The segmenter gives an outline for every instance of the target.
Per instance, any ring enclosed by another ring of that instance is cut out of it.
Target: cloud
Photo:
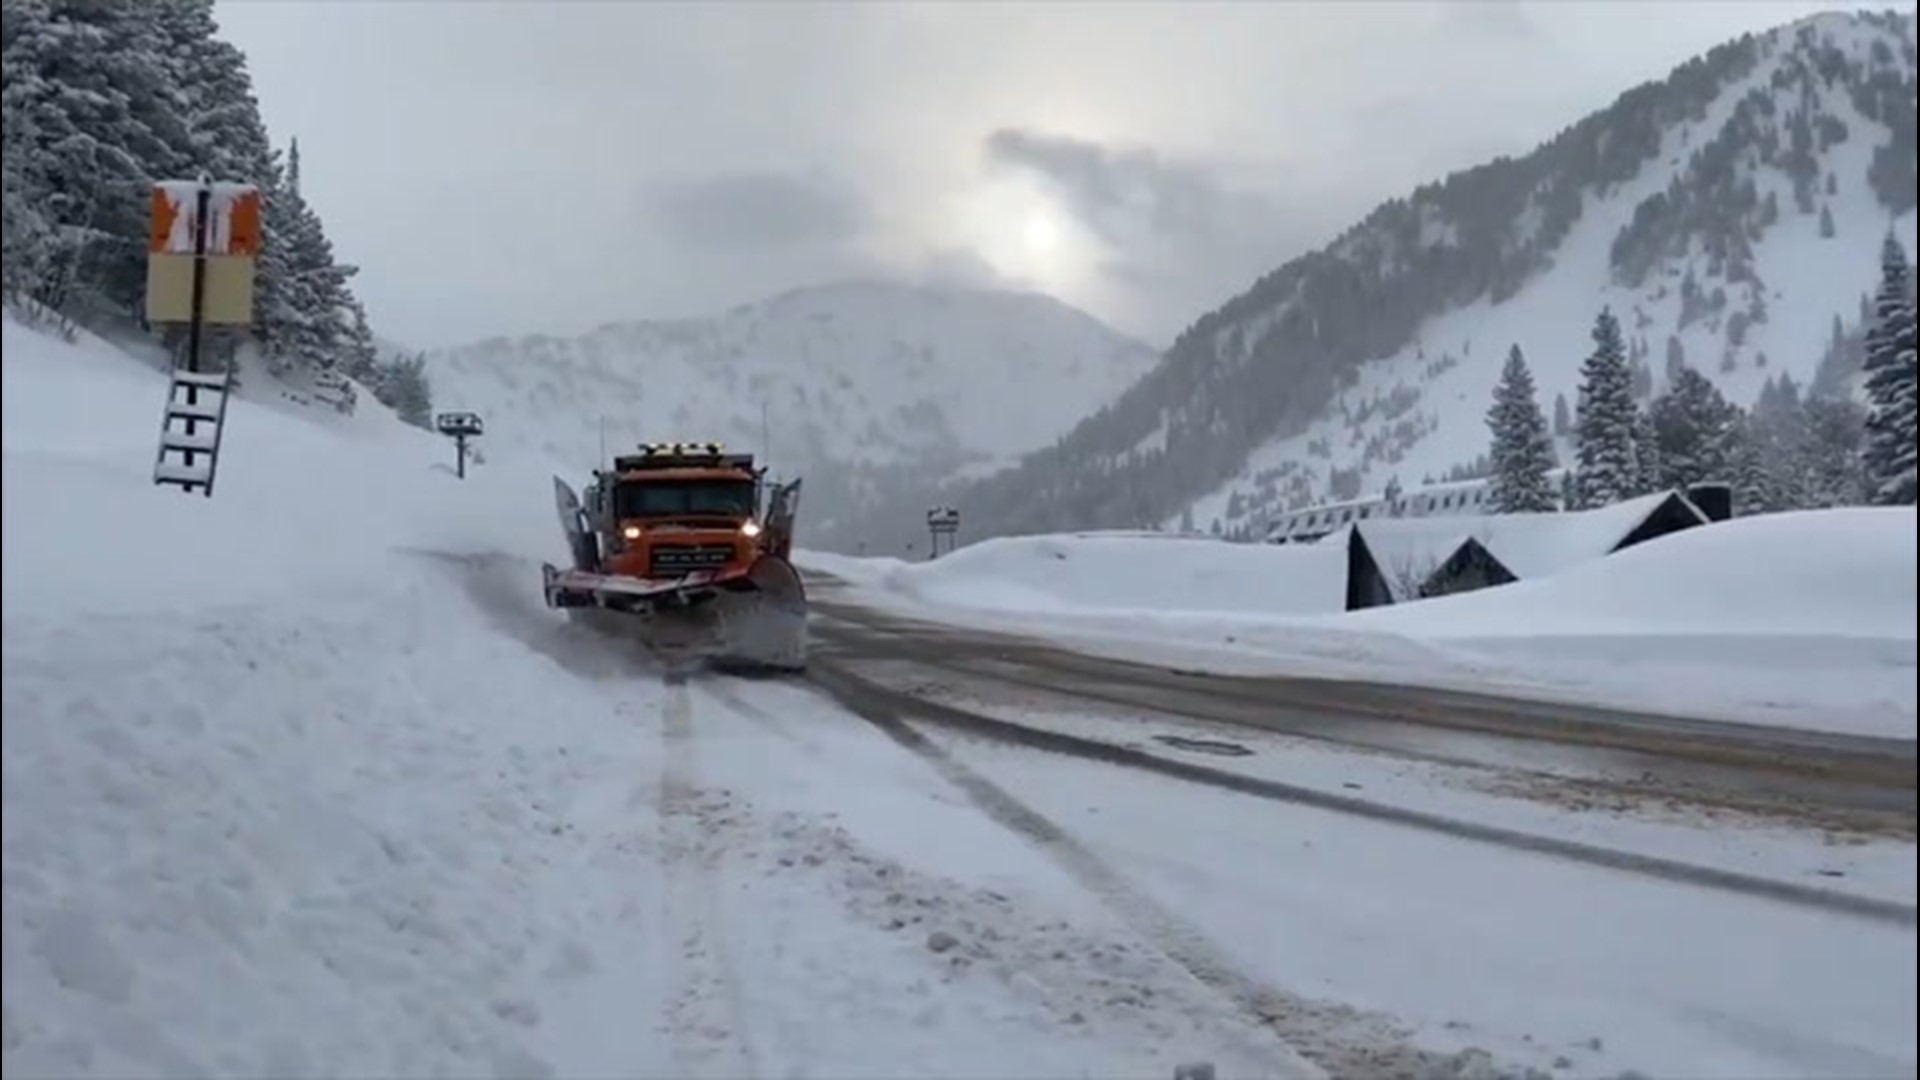
[[[1188,319],[1214,307],[1264,273],[1305,250],[1316,237],[1317,215],[1289,211],[1303,200],[1286,198],[1283,179],[1269,175],[1259,188],[1230,182],[1225,163],[1175,158],[1144,144],[1115,145],[1071,135],[1005,126],[986,135],[982,149],[990,168],[1020,170],[1041,180],[1066,212],[1106,247],[1092,267],[1105,284],[1099,291],[1129,309],[1185,312]],[[1166,322],[1153,328],[1165,334]]]
[[[866,197],[850,185],[820,171],[804,174],[746,170],[654,184],[649,197],[655,220],[665,236],[685,244],[742,253],[778,249],[843,246],[856,240],[872,220]]]
[[[987,135],[983,149],[990,164],[1027,170],[1046,180],[1080,221],[1111,244],[1124,247],[1149,235],[1168,239],[1217,233],[1249,214],[1264,214],[1270,210],[1258,196],[1226,190],[1202,165],[1169,161],[1148,146],[1110,146],[1086,139],[1019,128],[1002,128]]]
[[[1547,38],[1541,27],[1527,12],[1524,0],[1447,0],[1443,8],[1441,22],[1443,28],[1454,33],[1527,42],[1543,41]]]

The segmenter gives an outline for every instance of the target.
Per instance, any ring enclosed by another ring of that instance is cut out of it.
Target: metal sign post
[[[215,374],[203,371],[202,355],[206,327],[250,327],[253,321],[255,265],[263,236],[261,196],[254,185],[212,181],[204,175],[193,181],[159,181],[152,186],[145,318],[153,327],[185,326],[185,351],[173,369],[153,477],[156,484],[170,484],[211,497],[227,403],[233,388],[231,367]]]
[[[481,436],[484,430],[483,420],[476,414],[469,412],[447,412],[437,414],[435,418],[436,429],[442,434],[453,438],[456,445],[456,476],[464,480],[468,452],[467,445],[469,439]]]
[[[940,556],[942,546],[941,538],[946,537],[945,550],[950,553],[955,550],[960,518],[958,510],[950,507],[936,507],[927,511],[927,523],[930,534],[930,546],[929,561]]]

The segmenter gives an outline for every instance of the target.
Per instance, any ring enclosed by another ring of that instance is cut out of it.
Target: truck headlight
[[[756,521],[747,521],[741,525],[740,530],[743,535],[749,538],[758,536],[762,532],[762,527]]]
[[[641,537],[643,530],[641,526],[635,525],[627,525],[622,530],[623,537],[628,540],[636,540]]]

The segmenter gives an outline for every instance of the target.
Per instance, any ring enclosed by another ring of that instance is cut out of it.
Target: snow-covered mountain
[[[776,473],[807,477],[806,543],[852,551],[867,540],[844,527],[852,517],[899,522],[906,535],[917,535],[934,490],[943,481],[991,472],[1051,443],[1146,372],[1159,357],[1154,350],[1051,298],[1034,294],[861,281],[800,289],[708,319],[614,323],[578,337],[495,339],[427,354],[437,408],[477,410],[488,421],[488,444],[533,449],[584,472],[599,462],[603,423],[610,448],[642,441],[710,440],[761,451]]]
[[[1893,14],[1826,14],[1727,44],[1624,96],[1521,159],[1498,159],[1386,203],[1328,247],[1293,260],[1190,327],[1156,369],[1060,445],[951,498],[984,525],[1003,532],[1178,522],[1254,529],[1284,508],[1444,473],[1485,453],[1489,436],[1483,419],[1506,351],[1517,343],[1528,358],[1550,416],[1561,395],[1571,406],[1595,314],[1610,304],[1629,336],[1645,389],[1660,390],[1670,364],[1685,363],[1707,374],[1734,400],[1750,404],[1768,380],[1783,372],[1801,385],[1835,380],[1833,339],[1858,332],[1864,299],[1878,283],[1878,250],[1889,228],[1915,248],[1915,19]]]

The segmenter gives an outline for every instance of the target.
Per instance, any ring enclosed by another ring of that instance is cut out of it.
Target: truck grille
[[[700,545],[656,546],[650,550],[649,573],[653,576],[677,576],[696,571],[724,567],[733,560],[734,550],[730,544],[701,544]]]

